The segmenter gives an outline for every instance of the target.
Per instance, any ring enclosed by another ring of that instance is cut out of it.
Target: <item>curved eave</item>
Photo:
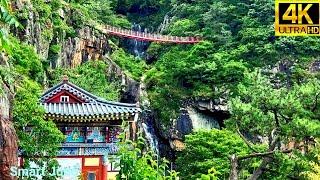
[[[82,122],[80,123],[95,122],[105,122],[117,120],[128,120],[134,116],[136,114],[134,113],[129,113],[115,114],[97,115],[76,116],[75,116],[59,114],[55,114],[47,113],[46,116],[48,118],[53,119],[53,121],[58,122],[64,122],[77,123]]]
[[[133,115],[142,111],[141,110],[140,108],[132,107],[128,107],[117,105],[111,105],[103,103],[42,103],[44,104],[40,104],[44,107],[46,114],[51,114],[63,116],[71,116],[80,117],[93,116],[97,117],[112,116],[118,117],[128,115]]]

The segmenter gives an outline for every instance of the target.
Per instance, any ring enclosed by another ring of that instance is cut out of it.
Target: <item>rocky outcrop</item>
[[[187,102],[183,104],[184,108],[181,108],[179,117],[173,121],[171,128],[165,127],[162,125],[160,120],[155,118],[151,110],[143,113],[148,115],[142,115],[142,121],[147,122],[155,128],[155,133],[158,138],[159,149],[160,155],[165,157],[171,160],[175,160],[175,152],[183,150],[185,146],[183,142],[186,135],[190,134],[193,130],[218,128],[224,127],[223,121],[229,117],[229,113],[226,104],[225,100],[221,99],[213,100],[198,100],[200,99]]]
[[[10,168],[13,166],[17,166],[18,161],[17,156],[18,149],[17,142],[17,138],[15,130],[13,126],[13,123],[10,118],[9,113],[10,106],[9,99],[7,95],[4,95],[0,96],[0,179],[3,180],[10,180],[15,178],[10,176]]]
[[[62,67],[71,67],[71,68],[79,66],[81,64],[90,60],[95,60],[102,59],[104,55],[111,51],[108,42],[108,38],[104,35],[97,32],[93,29],[89,27],[85,27],[77,31],[77,37],[69,37],[66,39],[62,40],[61,45],[61,50],[54,59],[51,59],[50,64],[51,68]]]
[[[229,117],[229,112],[225,100],[221,99],[213,100],[202,100],[198,99],[191,102],[188,102],[185,106],[185,108],[181,108],[180,112],[180,116],[174,121],[172,130],[171,131],[171,139],[183,139],[185,135],[190,134],[193,130],[204,129],[208,129],[217,128],[219,129],[224,126],[222,121]]]
[[[10,167],[17,166],[17,161],[18,163],[17,156],[18,149],[17,142],[17,136],[13,124],[11,116],[11,111],[12,93],[8,86],[10,86],[9,84],[2,81],[2,77],[0,77],[0,180],[7,180],[16,179],[10,176]],[[1,53],[0,60],[0,66],[5,66],[7,69],[8,65],[5,56]]]
[[[19,21],[23,27],[15,30],[15,34],[17,34],[21,40],[31,45],[34,45],[36,51],[39,55],[45,59],[48,57],[48,51],[52,37],[46,36],[48,34],[53,32],[52,25],[52,24],[48,22],[44,25],[41,24],[39,20],[40,19],[39,14],[34,12],[33,9],[32,3],[28,0],[16,0],[13,4],[14,9],[18,12]]]
[[[101,59],[106,53],[111,51],[108,42],[108,37],[105,35],[89,27],[75,28],[75,32],[73,36],[67,37],[66,32],[53,32],[53,25],[51,21],[44,23],[40,21],[39,13],[34,11],[32,3],[27,0],[17,0],[14,5],[14,7],[19,13],[25,15],[20,15],[19,19],[24,28],[22,29],[17,29],[16,32],[21,40],[34,46],[36,51],[43,59],[48,60],[51,68],[64,67],[75,67],[87,61]],[[71,16],[68,7],[58,11],[61,18],[68,21],[69,14]]]
[[[198,100],[193,100],[183,103],[184,108],[180,108],[180,114],[178,118],[174,120],[172,126],[169,131],[165,131],[157,119],[154,120],[155,124],[154,126],[157,131],[159,138],[159,142],[160,154],[172,160],[176,159],[175,158],[175,152],[183,150],[185,146],[183,142],[185,138],[185,136],[196,130],[202,129],[206,129],[219,128],[224,127],[223,121],[229,117],[228,109],[226,103],[224,99],[210,100],[196,99]]]
[[[311,64],[309,69],[310,71],[311,72],[316,73],[314,72],[319,72],[320,70],[320,61],[318,60],[317,60],[312,63]]]

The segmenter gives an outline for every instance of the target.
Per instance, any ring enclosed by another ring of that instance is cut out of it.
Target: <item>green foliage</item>
[[[178,179],[178,174],[173,171],[169,171],[168,162],[167,160],[159,158],[158,156],[151,151],[145,151],[142,149],[146,146],[145,141],[142,137],[139,137],[137,141],[133,142],[129,140],[124,140],[124,134],[122,134],[123,140],[118,143],[119,147],[119,152],[118,156],[120,159],[120,163],[119,165],[121,169],[118,175],[117,174],[117,179],[132,179],[159,180],[163,180],[167,179],[170,180],[174,180]]]
[[[191,135],[187,135],[185,140],[186,148],[179,154],[176,162],[178,171],[181,175],[181,179],[194,179],[198,178],[207,179],[213,178],[212,179],[220,178],[218,179],[224,179],[228,177],[230,167],[230,163],[229,156],[233,154],[244,155],[250,152],[247,146],[239,136],[232,132],[227,130],[221,130],[213,129],[210,131],[204,131],[204,130],[192,133]],[[206,174],[209,172],[208,176]]]
[[[163,18],[168,11],[170,10],[170,5],[169,7],[170,0],[111,0],[113,1],[112,6],[115,10],[117,13],[121,14],[126,15],[131,22],[138,23],[143,27],[154,29],[156,27],[163,21]]]
[[[311,162],[310,163],[312,167],[312,169],[308,171],[303,173],[303,175],[305,175],[311,180],[315,180],[319,179],[320,175],[320,147],[319,147],[320,145],[318,140],[320,139],[317,139],[317,142],[314,149],[315,149],[316,156],[316,160],[317,160],[319,161]]]
[[[10,86],[8,87],[12,92],[14,88],[14,86],[11,86],[14,84],[16,75],[17,75],[16,71],[15,73],[12,67],[2,66],[0,66],[0,82],[1,84],[6,83]],[[0,86],[0,95],[3,95],[5,93],[3,87],[4,86]]]
[[[147,66],[143,60],[136,58],[135,58],[131,55],[127,54],[123,49],[119,48],[118,47],[111,55],[111,59],[124,70],[125,70],[127,74],[131,75],[135,80],[139,81],[141,76],[142,76],[145,71],[147,67]]]
[[[50,20],[52,13],[52,7],[50,6],[50,2],[49,4],[42,0],[33,0],[31,1],[34,9],[34,11],[38,13],[40,18],[39,21],[39,22],[43,24],[43,25]]]
[[[11,52],[12,45],[9,39],[9,34],[8,29],[10,26],[19,27],[20,25],[18,21],[16,19],[11,11],[10,7],[9,2],[8,0],[1,0],[0,3],[0,50],[9,53]]]
[[[54,0],[48,1],[32,0],[32,9],[25,8],[17,14],[20,19],[27,19],[29,10],[34,12],[40,23],[43,40],[50,41],[49,58],[57,54],[61,49],[60,41],[67,37],[76,37],[77,29],[82,28],[92,22],[130,28],[129,19],[155,31],[165,15],[169,16],[170,22],[162,33],[180,36],[202,36],[206,41],[193,45],[169,45],[151,44],[148,53],[155,61],[147,66],[144,61],[134,58],[121,49],[115,48],[109,57],[136,80],[145,79],[149,99],[157,117],[161,121],[161,125],[171,125],[171,120],[177,118],[182,101],[201,98],[210,99],[225,97],[231,99],[229,104],[232,116],[227,125],[230,130],[239,130],[249,136],[271,137],[273,129],[279,139],[277,144],[285,145],[291,142],[300,142],[312,137],[320,137],[319,117],[320,113],[318,99],[320,86],[319,81],[319,73],[309,74],[309,66],[314,60],[319,59],[320,39],[311,37],[274,37],[274,2],[269,0],[234,1],[180,0],[114,0],[110,1],[98,0],[70,0],[66,1]],[[51,120],[44,121],[44,112],[37,102],[41,89],[39,83],[43,83],[44,74],[48,73],[50,87],[60,81],[62,75],[68,75],[70,81],[97,95],[110,100],[118,100],[120,86],[118,82],[110,83],[106,75],[107,65],[102,61],[88,62],[74,69],[61,69],[43,71],[44,66],[32,47],[10,37],[6,27],[19,25],[10,11],[8,0],[0,0],[0,48],[9,54],[11,68],[0,67],[0,81],[15,85],[17,93],[14,103],[14,120],[20,140],[19,144],[25,151],[26,155],[55,156],[59,144],[63,138]],[[229,173],[230,165],[228,157],[232,154],[240,156],[252,153],[240,137],[227,130],[198,131],[186,138],[187,148],[178,155],[177,165],[183,179],[226,179]],[[121,174],[131,179],[177,179],[177,173],[169,171],[165,160],[157,160],[152,152],[143,151],[144,141],[140,138],[138,142],[120,142]],[[285,179],[293,177],[304,178],[303,172],[308,172],[308,176],[318,178],[316,152],[310,151],[303,154],[297,150],[289,154],[277,152],[272,155],[272,160],[265,169],[261,179]],[[256,72],[247,74],[256,68],[268,69],[280,61],[292,62],[294,66],[285,73],[275,75],[282,81],[291,81],[286,88],[272,84],[269,79]],[[261,158],[254,158],[238,162],[242,178],[248,178],[261,163]],[[271,147],[249,139],[258,152],[264,152]],[[26,132],[22,129],[27,126],[35,127],[31,132]],[[39,158],[38,164],[49,161],[45,158]],[[315,166],[313,174],[309,166]],[[61,9],[66,13],[62,18]],[[49,162],[51,167],[56,162]]]
[[[70,3],[70,7],[73,11],[73,15],[71,19],[74,24],[73,25],[77,28],[82,27],[86,25],[92,20],[104,24],[130,28],[130,24],[127,19],[122,16],[118,15],[117,15],[112,11],[111,6],[109,1],[99,0],[90,0],[88,1],[71,1]]]
[[[319,38],[307,37],[274,37],[274,21],[273,17],[274,13],[274,2],[269,0],[237,1],[206,1],[204,0],[196,1],[174,0],[176,1],[166,2],[166,6],[170,7],[171,11],[166,14],[172,17],[164,33],[182,36],[186,35],[191,36],[202,36],[206,41],[192,46],[187,45],[175,46],[152,44],[148,50],[149,56],[157,60],[153,65],[146,80],[147,84],[150,83],[148,87],[148,92],[155,94],[152,104],[161,104],[168,91],[172,91],[169,96],[176,96],[179,100],[189,99],[194,97],[201,98],[213,99],[225,94],[226,98],[237,95],[237,90],[236,85],[243,80],[243,72],[252,71],[255,67],[260,67],[266,69],[274,66],[276,62],[287,60],[294,63],[294,65],[300,65],[299,69],[308,69],[311,61],[319,58]],[[171,111],[165,116],[159,118],[165,121],[176,118],[178,108],[174,108],[175,112]],[[304,76],[305,71],[296,71],[289,74],[293,77],[300,78]],[[175,107],[176,101],[168,101],[170,107]],[[160,111],[159,106],[152,106],[156,111]],[[137,1],[126,1],[130,4]],[[177,92],[182,94],[170,95]],[[157,21],[156,18],[151,21]],[[166,92],[162,94],[158,92]]]
[[[10,38],[13,45],[12,49],[14,53],[11,56],[11,62],[13,65],[15,69],[15,71],[21,75],[24,75],[38,82],[42,82],[44,78],[42,78],[44,73],[42,65],[42,63],[39,57],[36,53],[33,47],[30,46],[24,43],[22,43],[18,40],[14,38]]]
[[[208,174],[206,175],[207,174],[202,174],[201,176],[201,180],[218,180],[217,174],[218,176],[219,172],[217,172],[214,168],[214,167],[208,170]]]
[[[16,95],[14,100],[13,111],[13,119],[15,128],[18,136],[19,142],[19,146],[23,151],[23,156],[26,157],[27,162],[29,161],[33,161],[39,165],[46,163],[51,167],[55,164],[54,160],[45,157],[55,157],[60,145],[60,143],[64,141],[64,137],[62,133],[58,130],[54,122],[45,118],[45,114],[44,109],[40,106],[39,101],[41,90],[40,86],[38,84],[27,78],[23,78],[19,86],[16,91]],[[40,157],[34,160],[33,157]]]
[[[12,26],[10,25],[17,27],[20,25],[19,23],[13,15],[11,11],[10,5],[10,1],[6,0],[1,0],[0,3],[0,20],[2,27],[3,25],[7,25]]]
[[[192,21],[188,19],[181,19],[183,20],[179,20],[172,24],[169,28],[172,29],[171,34],[173,35],[180,36],[184,36],[193,35],[193,33],[192,32],[196,30],[196,26],[193,21]]]
[[[58,54],[61,50],[61,45],[57,44],[53,45],[51,45],[49,51],[51,51],[53,53]]]
[[[42,82],[44,73],[41,60],[35,52],[33,47],[21,42],[14,37],[10,37],[6,29],[10,26],[20,27],[20,25],[13,15],[9,7],[9,3],[5,0],[0,0],[0,19],[1,23],[0,36],[0,46],[1,50],[6,52],[9,57],[8,64],[0,66],[0,84],[4,83],[10,86],[10,91],[16,93],[13,104],[13,119],[14,125],[19,141],[19,146],[23,151],[23,155],[25,158],[25,166],[28,167],[31,160],[38,165],[46,164],[48,168],[46,171],[49,172],[53,166],[57,166],[57,162],[51,158],[49,159],[45,157],[55,157],[60,144],[64,139],[62,133],[58,130],[53,122],[49,120],[45,120],[44,111],[39,104],[39,96],[41,92],[40,85],[36,82]],[[48,177],[45,179],[52,179],[56,177]],[[33,157],[38,157],[35,159],[31,158]]]
[[[53,64],[56,64],[57,60],[59,57],[59,55],[61,51],[61,45],[59,44],[52,44],[49,46],[48,55],[47,62],[49,62]]]
[[[88,10],[90,13],[90,18],[97,21],[102,23],[105,24],[113,25],[117,26],[130,28],[130,23],[124,17],[116,15],[112,10],[109,1],[100,0],[96,0],[94,1],[90,1],[85,3],[84,5]]]
[[[320,88],[320,84],[318,80],[314,79],[311,79],[307,82],[301,85],[294,85],[291,89],[284,88],[274,89],[269,80],[264,77],[258,72],[247,74],[245,81],[238,86],[240,96],[231,100],[230,104],[232,116],[235,121],[239,123],[241,129],[247,130],[253,133],[264,135],[269,135],[272,129],[277,128],[287,141],[290,138],[300,139],[307,136],[319,137],[320,128],[320,124],[317,119],[319,118],[319,105],[317,101],[317,95]]]
[[[268,79],[257,71],[252,73],[247,74],[245,79],[238,87],[239,96],[231,99],[230,104],[230,111],[232,115],[227,125],[233,129],[239,128],[241,132],[246,132],[254,136],[271,137],[280,144],[287,144],[290,142],[298,143],[304,141],[308,137],[320,137],[320,133],[319,112],[320,108],[317,97],[320,89],[320,84],[318,79],[310,79],[306,82],[300,85],[295,84],[290,88],[274,88]],[[299,177],[302,172],[311,168],[307,161],[312,161],[313,152],[306,152],[303,155],[299,150],[290,155],[279,153],[274,156],[274,160],[269,166],[270,172],[264,173],[263,178],[268,178],[276,176],[283,179],[289,176],[295,177]]]
[[[69,81],[86,90],[91,93],[104,98],[108,100],[118,100],[120,95],[120,86],[119,82],[110,82],[108,77],[107,77],[106,73],[108,66],[104,61],[91,61],[84,64],[73,69],[65,68],[60,68],[49,71],[50,87],[60,82],[63,75],[67,75],[69,77]]]
[[[47,28],[49,29],[43,29],[43,31],[41,33],[42,37],[46,40],[48,41],[52,40],[53,36],[53,29],[51,28]]]
[[[154,65],[154,67],[146,73],[146,78],[145,82],[147,85],[150,99],[153,107],[158,113],[160,119],[164,122],[168,122],[170,118],[175,118],[180,105],[183,100],[191,98],[217,98],[226,92],[227,89],[234,90],[237,83],[243,79],[243,73],[247,71],[246,64],[240,61],[229,60],[225,58],[226,54],[214,54],[213,51],[211,42],[206,41],[192,46],[178,46],[170,48],[167,52],[163,53],[158,61]],[[163,107],[167,107],[169,108],[163,111]],[[152,51],[157,52],[157,50]]]

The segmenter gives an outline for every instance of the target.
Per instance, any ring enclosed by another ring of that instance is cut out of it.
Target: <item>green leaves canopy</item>
[[[294,151],[290,154],[281,153],[280,150],[287,148],[292,148],[288,143],[295,144],[295,147],[300,146],[301,143],[311,145],[315,137],[320,137],[319,107],[319,102],[320,82],[316,79],[310,79],[300,85],[295,84],[289,88],[285,87],[277,88],[265,77],[258,71],[252,73],[246,74],[245,79],[238,87],[239,96],[231,99],[229,106],[231,114],[231,118],[227,123],[229,128],[234,130],[238,129],[245,134],[247,139],[258,144],[264,143],[268,145],[268,149],[280,151],[278,153],[274,153],[272,161],[266,165],[267,170],[263,174],[262,178],[270,179],[272,177],[286,178],[291,177],[302,177],[301,173],[310,169],[309,161],[317,161],[315,149],[310,146],[310,149],[303,147],[304,151]],[[252,137],[269,137],[269,142],[263,142]],[[271,144],[271,140],[276,142],[275,149]]]
[[[221,130],[213,129],[210,131],[203,131],[195,132],[190,135],[187,135],[185,140],[186,148],[179,154],[176,162],[177,166],[177,169],[180,174],[181,179],[193,179],[200,178],[202,174],[207,174],[209,169],[213,168],[217,171],[217,175],[219,179],[223,179],[227,178],[230,170],[230,163],[229,157],[233,154],[244,155],[250,152],[247,146],[240,137],[236,134],[230,131],[226,130]]]

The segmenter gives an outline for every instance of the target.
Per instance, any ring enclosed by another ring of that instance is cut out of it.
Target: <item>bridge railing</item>
[[[173,36],[167,35],[163,35],[155,33],[149,33],[136,31],[124,29],[108,25],[106,25],[105,28],[106,31],[110,33],[117,34],[124,36],[132,37],[135,38],[139,38],[149,40],[162,41],[167,42],[165,41],[174,42],[190,42],[190,43],[202,41],[201,40],[199,37],[189,37],[191,36],[183,37]]]

